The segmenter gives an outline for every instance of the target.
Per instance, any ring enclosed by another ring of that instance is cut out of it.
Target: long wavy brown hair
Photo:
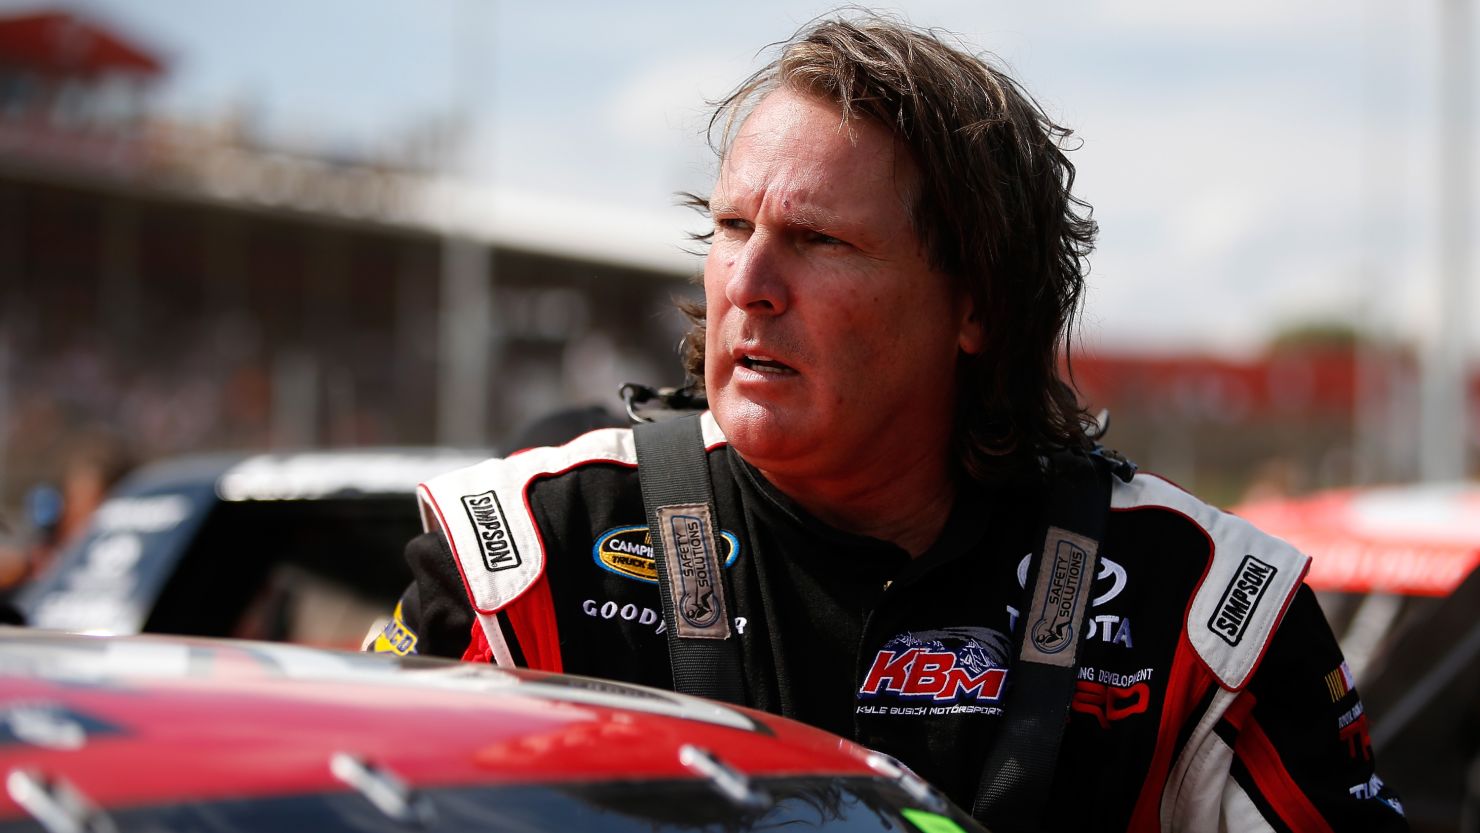
[[[710,142],[722,160],[736,128],[765,94],[782,87],[836,103],[844,121],[866,117],[890,128],[917,164],[921,178],[912,216],[915,230],[933,266],[971,294],[986,340],[980,354],[959,356],[954,441],[963,472],[976,480],[992,480],[1033,461],[1046,448],[1087,448],[1091,421],[1060,368],[1060,356],[1067,356],[1097,230],[1090,206],[1072,193],[1076,170],[1063,151],[1072,132],[1051,120],[1034,100],[988,57],[974,55],[945,41],[947,36],[871,13],[859,13],[810,23],[779,48],[779,56],[716,105],[709,127]],[[685,342],[684,366],[693,380],[703,384],[705,315],[702,303],[683,306],[694,325]],[[707,212],[707,199],[685,193],[685,202]]]

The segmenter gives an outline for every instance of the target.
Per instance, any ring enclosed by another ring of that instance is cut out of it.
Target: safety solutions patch
[[[1023,647],[1023,660],[1061,667],[1073,667],[1075,660],[1079,623],[1084,620],[1083,612],[1089,602],[1096,569],[1095,562],[1097,543],[1093,540],[1057,527],[1048,529],[1043,558],[1035,585],[1028,622],[1029,636]]]
[[[704,504],[658,506],[656,514],[666,558],[665,575],[674,606],[676,630],[679,636],[692,638],[727,639],[731,633],[720,583],[718,547],[709,508]]]
[[[657,584],[658,575],[649,528],[644,525],[630,525],[611,529],[599,535],[592,548],[593,559],[597,565],[610,572],[648,584]],[[738,537],[732,532],[721,530],[719,542],[721,566],[727,568],[734,564],[739,554],[740,547]]]
[[[1000,708],[994,705],[1004,695],[1011,647],[1008,637],[997,631],[978,627],[954,627],[946,629],[899,634],[888,641],[877,653],[857,694],[859,714],[897,714],[1000,713]]]

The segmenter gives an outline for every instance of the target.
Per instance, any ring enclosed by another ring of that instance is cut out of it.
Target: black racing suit
[[[1308,562],[1301,554],[1153,476],[1139,474],[1129,485],[1117,481],[1079,659],[1078,682],[1055,776],[1048,825],[1061,830],[1214,830],[1406,830],[1398,800],[1376,775],[1362,707],[1338,648],[1311,591],[1300,582]],[[1005,718],[1003,708],[1030,561],[1044,537],[1042,486],[962,490],[939,541],[917,560],[890,543],[837,531],[805,513],[733,453],[706,416],[707,458],[725,544],[725,577],[750,705],[818,726],[899,758],[969,809],[988,749]],[[423,511],[432,532],[412,541],[406,553],[416,577],[377,648],[486,660],[672,688],[669,661],[629,430],[589,433],[568,445],[493,461],[423,484]]]

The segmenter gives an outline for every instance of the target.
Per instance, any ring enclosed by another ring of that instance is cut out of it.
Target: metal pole
[[[1359,484],[1370,484],[1386,478],[1390,474],[1388,453],[1391,427],[1390,410],[1385,403],[1391,395],[1386,325],[1381,300],[1384,278],[1391,274],[1383,258],[1391,241],[1384,241],[1384,186],[1395,180],[1384,174],[1392,171],[1399,156],[1383,140],[1391,109],[1382,106],[1378,88],[1382,76],[1383,46],[1393,40],[1391,31],[1378,20],[1379,11],[1387,6],[1379,0],[1366,0],[1363,63],[1363,136],[1360,181],[1362,185],[1362,290],[1357,309],[1356,339],[1354,344],[1355,380],[1353,411],[1354,480]]]
[[[7,455],[10,438],[10,415],[11,411],[10,392],[10,335],[4,315],[0,315],[0,517],[4,514],[5,502],[9,487],[7,467]]]
[[[441,248],[441,276],[437,432],[439,444],[488,446],[490,377],[499,343],[493,320],[494,265],[490,245],[459,226],[465,218],[454,217],[452,208]],[[493,4],[466,0],[458,6],[458,29],[452,33],[454,103],[470,120],[476,94],[487,86],[480,70],[484,45],[477,40],[488,31],[482,16]],[[457,157],[462,148],[444,149],[446,161],[444,175],[452,185],[466,172]]]
[[[441,253],[441,312],[437,436],[440,444],[473,446],[490,444],[487,436],[491,339],[492,285],[489,248],[482,242],[449,232],[443,242]]]
[[[1421,474],[1425,481],[1461,479],[1466,473],[1467,384],[1466,373],[1468,285],[1471,268],[1468,239],[1471,226],[1473,61],[1471,47],[1472,18],[1469,0],[1442,0],[1440,20],[1439,219],[1439,257],[1438,332],[1424,359],[1420,451]]]

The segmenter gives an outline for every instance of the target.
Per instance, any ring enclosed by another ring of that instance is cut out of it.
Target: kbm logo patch
[[[936,705],[996,702],[1003,696],[1011,645],[1007,637],[998,631],[977,627],[956,627],[937,630],[900,634],[888,641],[876,655],[858,692],[859,699],[864,701],[887,697]],[[997,711],[996,707],[955,709],[959,711]],[[880,712],[860,707],[860,711]]]
[[[1226,588],[1218,607],[1208,622],[1210,629],[1230,645],[1236,645],[1241,641],[1252,615],[1262,599],[1271,579],[1277,572],[1277,568],[1250,555],[1246,555],[1235,575]]]
[[[521,560],[497,496],[492,490],[481,494],[464,496],[461,500],[478,536],[483,562],[488,571],[499,571],[519,567]]]
[[[594,561],[604,569],[622,576],[650,584],[657,584],[658,578],[649,529],[644,524],[614,528],[603,533],[594,543],[592,551]],[[735,563],[740,549],[738,537],[731,532],[721,530],[720,550],[721,566],[727,568]]]

